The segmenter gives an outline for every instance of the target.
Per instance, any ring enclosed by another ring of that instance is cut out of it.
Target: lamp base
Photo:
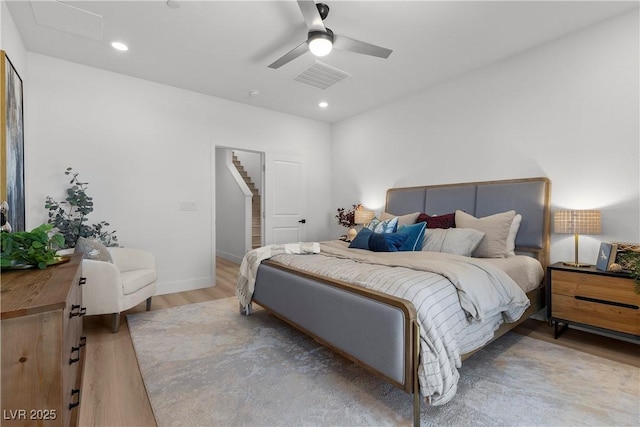
[[[593,265],[588,263],[574,262],[563,262],[563,264],[567,266],[578,267],[578,268],[583,267],[589,267]]]

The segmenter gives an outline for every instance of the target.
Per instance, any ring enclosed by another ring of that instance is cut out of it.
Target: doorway
[[[246,252],[256,247],[264,245],[306,241],[306,177],[304,165],[298,156],[290,155],[283,155],[261,152],[239,148],[216,146],[214,163],[215,215],[215,255],[240,264]]]

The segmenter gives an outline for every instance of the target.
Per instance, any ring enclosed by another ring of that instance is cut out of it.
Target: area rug
[[[235,297],[126,316],[145,385],[159,426],[407,426],[412,424],[412,397],[377,378],[364,369],[326,349],[291,327],[260,309],[248,317],[240,316]],[[609,426],[640,425],[640,369],[513,333],[509,333],[464,362],[457,394],[451,402],[435,407],[421,404],[421,425],[426,426]]]

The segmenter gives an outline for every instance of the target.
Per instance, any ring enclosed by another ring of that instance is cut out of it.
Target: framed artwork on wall
[[[25,191],[24,168],[24,133],[23,110],[23,82],[13,65],[4,51],[0,51],[0,72],[1,126],[0,133],[1,145],[0,149],[1,185],[0,202],[7,202],[6,220],[10,224],[12,231],[25,231]]]

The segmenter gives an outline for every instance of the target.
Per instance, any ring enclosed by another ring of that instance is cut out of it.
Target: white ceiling
[[[5,1],[28,51],[33,52],[260,107],[328,122],[337,121],[550,41],[579,29],[638,7],[638,1],[357,1],[326,0],[331,10],[324,24],[336,33],[392,49],[393,53],[387,60],[335,50],[320,61],[350,73],[350,77],[324,91],[293,81],[294,77],[313,64],[315,57],[307,53],[277,70],[266,68],[270,63],[306,39],[306,28],[296,1],[199,1],[175,0],[179,8],[169,8],[166,1],[65,1],[63,5],[54,0],[28,1]],[[123,41],[131,47],[128,52],[115,51],[109,44],[115,40]],[[317,108],[321,99],[331,104],[326,110]],[[259,90],[260,96],[250,96],[250,90]]]

